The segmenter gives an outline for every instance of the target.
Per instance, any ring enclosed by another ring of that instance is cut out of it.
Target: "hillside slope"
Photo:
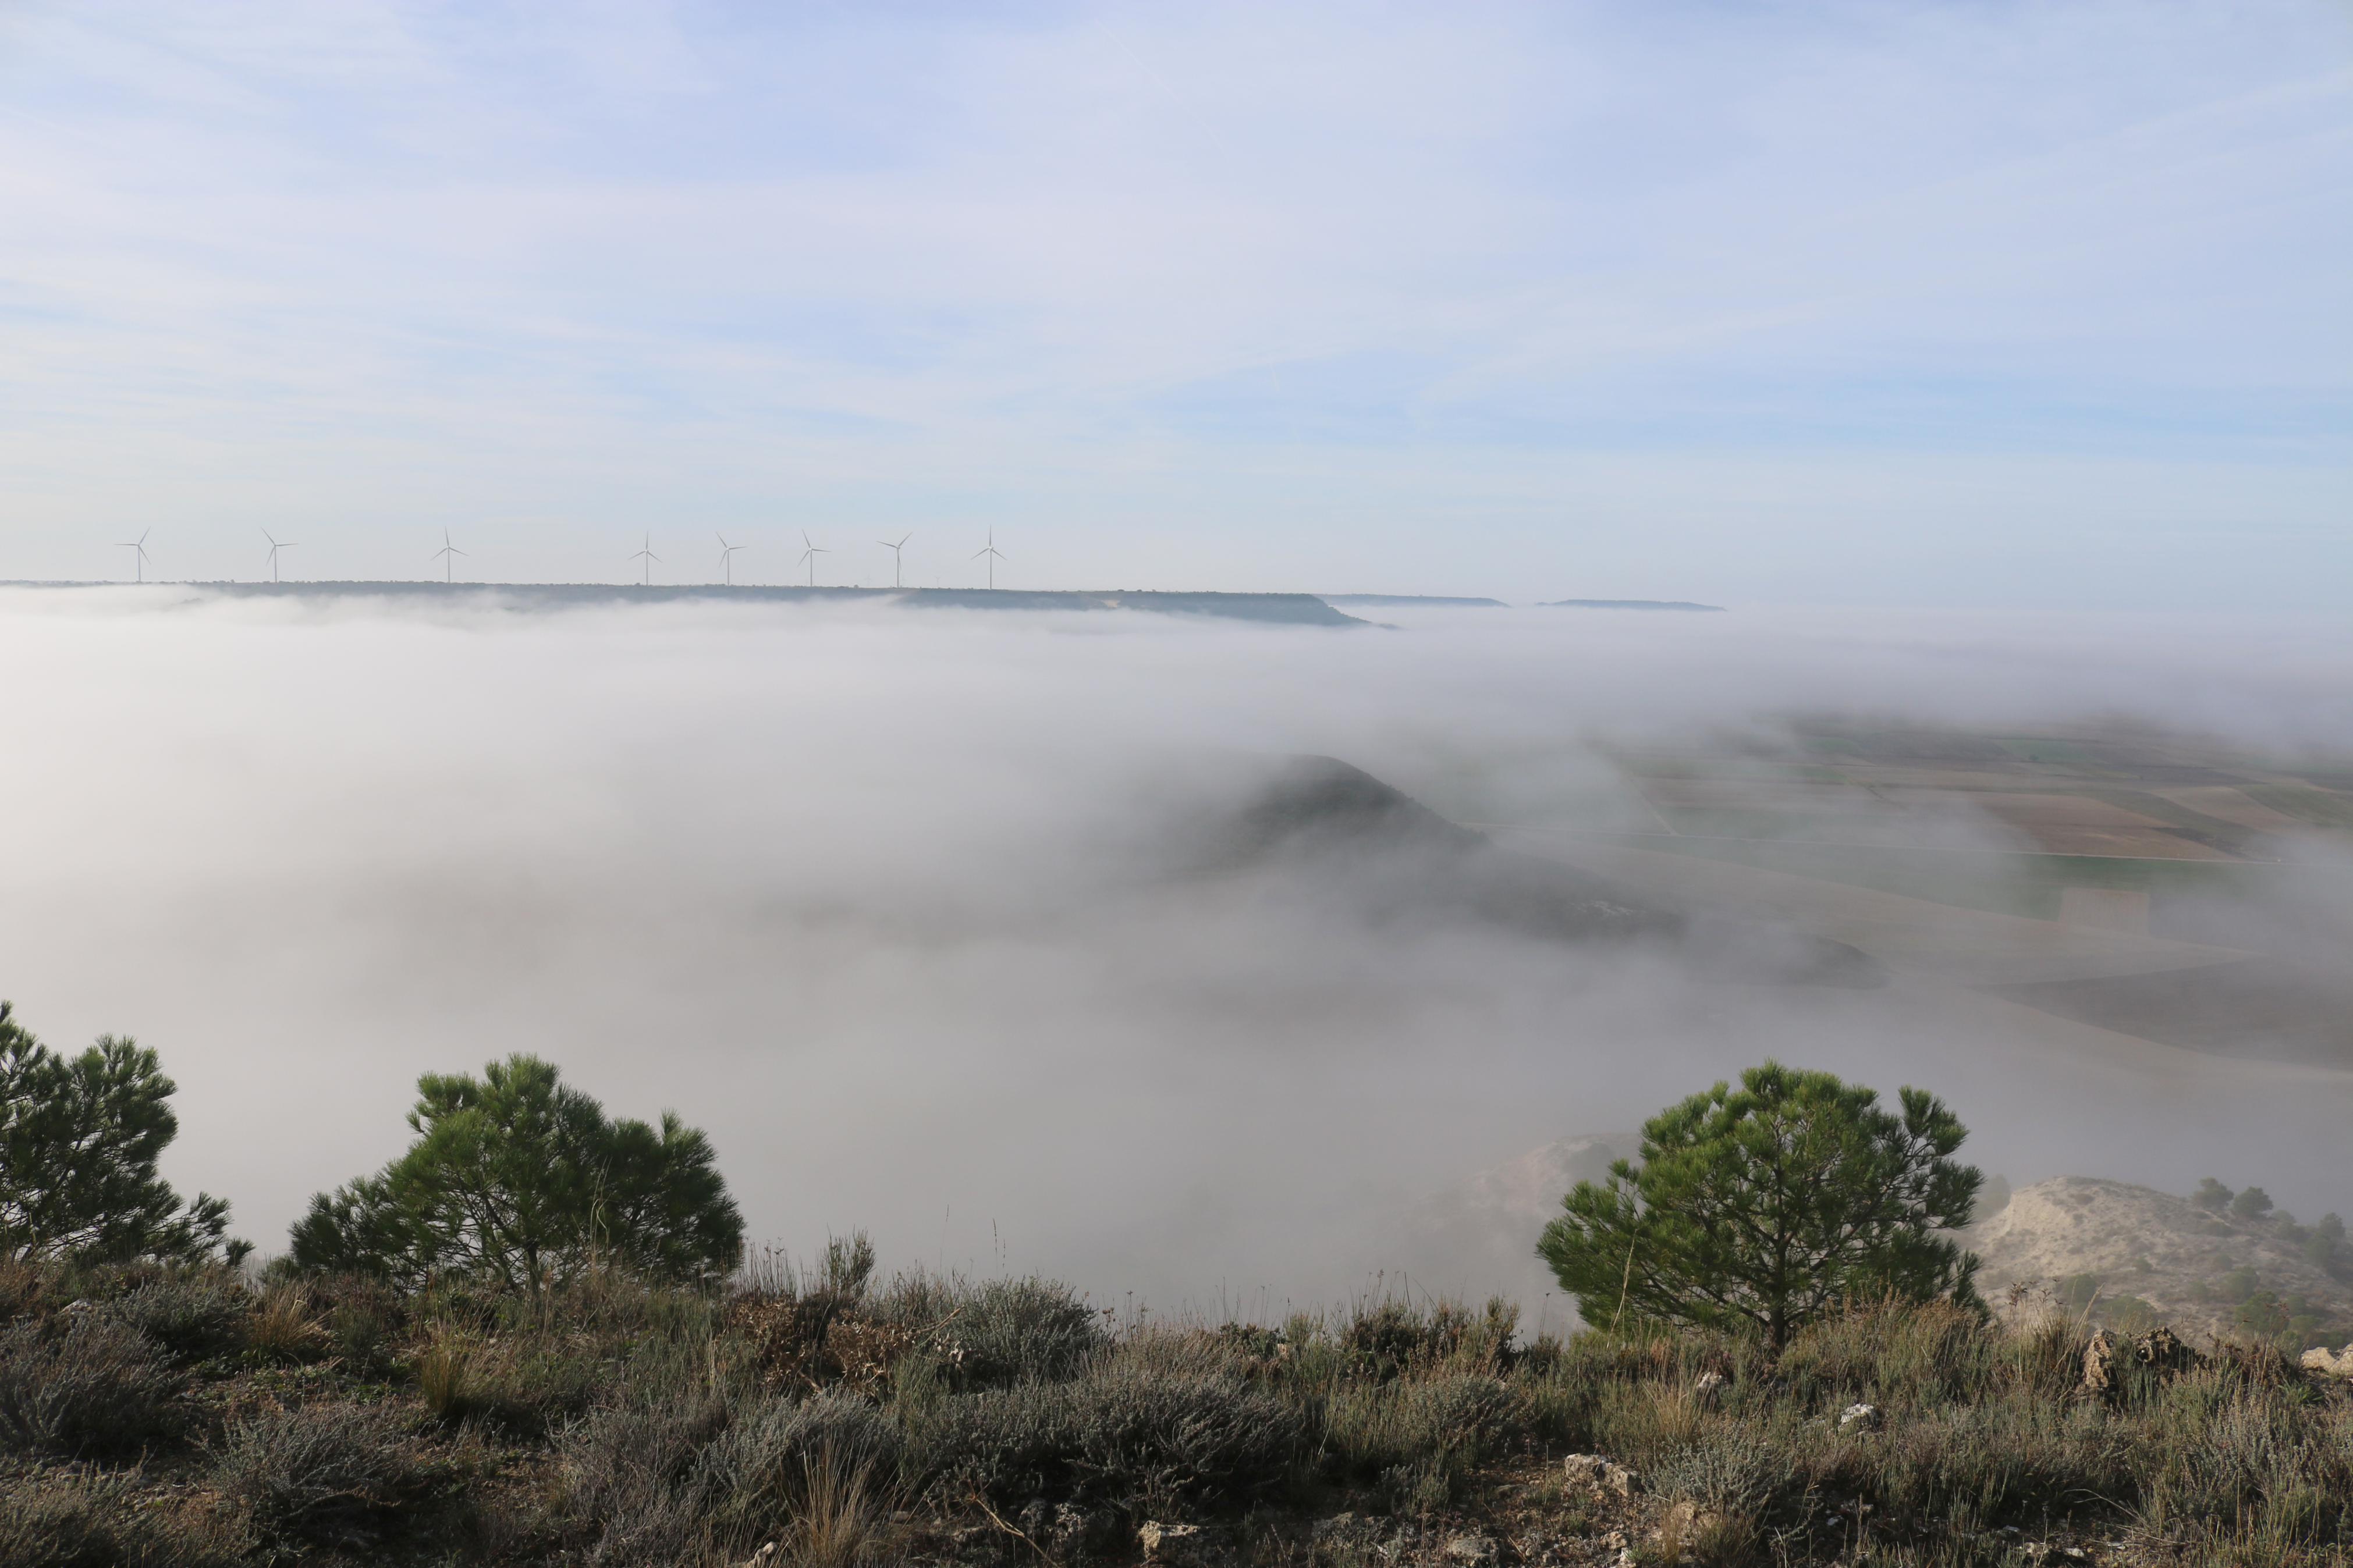
[[[2340,1340],[2353,1322],[2353,1284],[2333,1277],[2306,1257],[2306,1243],[2284,1235],[2276,1224],[2220,1216],[2188,1199],[2119,1182],[2063,1176],[2017,1190],[2006,1206],[1971,1229],[1966,1240],[1983,1260],[1979,1289],[1997,1312],[2009,1317],[2046,1309],[2053,1298],[2094,1320],[2127,1324],[2150,1315],[2185,1334],[2211,1338],[2244,1332],[2270,1322],[2269,1314],[2317,1320],[2308,1338]]]

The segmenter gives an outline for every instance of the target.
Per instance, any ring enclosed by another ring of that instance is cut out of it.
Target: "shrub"
[[[226,1271],[206,1270],[164,1274],[148,1278],[104,1306],[105,1314],[131,1326],[174,1354],[192,1361],[231,1351],[241,1344],[253,1298],[240,1278]]]
[[[1968,1399],[1979,1394],[1996,1376],[1997,1348],[2018,1342],[2010,1333],[1992,1328],[1968,1310],[1943,1303],[1909,1308],[1890,1304],[1841,1313],[1811,1325],[1795,1336],[1778,1361],[1777,1373],[1788,1394],[1801,1407],[1814,1412],[1856,1401],[1905,1405]]]
[[[1114,1357],[1065,1383],[1028,1382],[944,1398],[921,1412],[914,1436],[923,1472],[955,1487],[971,1487],[1001,1501],[1084,1498],[1120,1506],[1154,1506],[1182,1500],[1235,1499],[1265,1490],[1282,1480],[1303,1452],[1305,1426],[1299,1409],[1229,1375],[1170,1375],[1123,1364]]]
[[[805,1458],[789,1525],[781,1537],[787,1545],[786,1561],[796,1568],[848,1568],[876,1555],[892,1532],[889,1523],[890,1493],[876,1482],[877,1470],[870,1464],[847,1464],[828,1448],[813,1458]]]
[[[291,1363],[310,1360],[325,1352],[332,1339],[314,1317],[311,1289],[301,1282],[282,1281],[267,1287],[248,1314],[244,1325],[245,1347],[265,1361]]]
[[[212,1477],[224,1494],[245,1509],[257,1531],[267,1541],[285,1544],[364,1546],[377,1540],[390,1516],[410,1499],[422,1477],[413,1441],[396,1415],[381,1406],[337,1403],[260,1414],[231,1424],[216,1455]]]
[[[1667,1496],[1688,1500],[1712,1511],[1762,1516],[1778,1502],[1796,1479],[1796,1466],[1787,1449],[1748,1427],[1728,1424],[1713,1424],[1694,1441],[1661,1460],[1651,1474],[1651,1484]]]
[[[2239,1192],[2230,1203],[2230,1212],[2238,1218],[2249,1221],[2259,1220],[2273,1208],[2273,1202],[2264,1190],[2257,1186],[2251,1186]]]
[[[0,1257],[0,1326],[48,1309],[56,1299],[58,1269],[51,1266],[14,1258]]]
[[[1795,1071],[1770,1062],[1744,1073],[1739,1091],[1722,1082],[1651,1119],[1644,1127],[1641,1165],[1617,1161],[1607,1184],[1578,1183],[1543,1235],[1537,1249],[1590,1321],[1614,1321],[1625,1311],[1664,1323],[1755,1330],[1778,1350],[1795,1328],[1852,1300],[1949,1299],[1973,1304],[1976,1259],[1942,1234],[1968,1224],[1981,1173],[1950,1159],[1967,1134],[1951,1112],[1925,1090],[1902,1089],[1900,1114],[1879,1109],[1875,1092],[1820,1072]]]
[[[903,1443],[897,1426],[874,1405],[851,1395],[819,1394],[807,1399],[768,1398],[739,1411],[724,1431],[702,1451],[692,1483],[714,1527],[731,1542],[754,1546],[782,1532],[806,1512],[825,1515],[828,1537],[838,1535],[896,1476]]]
[[[592,1561],[601,1563],[670,1563],[684,1561],[700,1528],[698,1506],[687,1483],[702,1451],[729,1424],[726,1402],[704,1389],[659,1391],[625,1385],[620,1395],[562,1433],[557,1444],[565,1488],[556,1516],[566,1532],[591,1543]]]
[[[1323,1412],[1324,1449],[1338,1477],[1376,1480],[1394,1508],[1424,1516],[1456,1502],[1472,1468],[1533,1438],[1541,1405],[1526,1390],[1494,1376],[1472,1373],[1342,1384],[1325,1395]]]
[[[0,1445],[21,1451],[72,1456],[125,1454],[181,1429],[177,1375],[156,1347],[127,1324],[90,1310],[73,1313],[63,1324],[22,1321],[0,1334]]]
[[[1059,1379],[1070,1377],[1107,1342],[1103,1316],[1061,1282],[1031,1278],[986,1282],[964,1294],[939,1335],[962,1387],[1003,1387],[1024,1379]]]
[[[1490,1299],[1482,1314],[1473,1314],[1456,1302],[1438,1301],[1422,1308],[1393,1297],[1358,1304],[1335,1336],[1352,1372],[1361,1376],[1389,1378],[1456,1362],[1463,1371],[1502,1372],[1514,1364],[1517,1307],[1503,1298]]]
[[[385,1371],[389,1363],[394,1341],[407,1328],[408,1302],[385,1280],[363,1275],[332,1275],[307,1280],[308,1294],[325,1336],[327,1350],[362,1373]]]
[[[1530,1403],[1523,1393],[1503,1380],[1484,1375],[1456,1375],[1357,1385],[1341,1389],[1328,1399],[1324,1415],[1324,1437],[1331,1453],[1345,1469],[1373,1475],[1443,1452],[1458,1452],[1472,1462],[1514,1445],[1530,1430]]]
[[[485,1419],[515,1436],[535,1437],[589,1409],[610,1375],[609,1366],[594,1343],[571,1336],[543,1332],[517,1334],[482,1342],[463,1332],[446,1331],[437,1334],[417,1356],[415,1371],[420,1393],[435,1415],[446,1421]]]
[[[164,1504],[141,1497],[137,1472],[104,1474],[37,1471],[0,1483],[0,1562],[16,1568],[225,1568],[244,1555],[234,1534],[193,1508]]]

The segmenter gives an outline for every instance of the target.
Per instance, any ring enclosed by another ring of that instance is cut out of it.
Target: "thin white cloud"
[[[2309,586],[2347,575],[2345,409],[2353,314],[2331,260],[2352,241],[2353,55],[2341,17],[2320,5],[1503,8],[1443,17],[1419,8],[1073,6],[1011,16],[829,8],[289,6],[271,0],[176,22],[142,7],[26,7],[0,37],[0,448],[1,574],[91,576],[120,527],[162,519],[186,574],[240,573],[253,520],[309,526],[321,574],[402,575],[443,523],[503,529],[502,576],[598,575],[643,526],[1026,527],[1025,568],[1062,584],[1158,575],[1229,586],[1496,588],[1537,569],[1552,592],[1625,588],[1788,598],[1791,574],[1843,599],[2008,598],[1996,551],[2056,544],[2067,562],[2042,588],[2094,602],[2177,603],[2209,592],[2202,555],[2183,548],[2126,588],[2095,565],[2104,535],[2199,500],[2198,529],[2272,539],[2272,577]],[[1443,581],[1398,542],[1436,527],[1451,538]],[[2002,494],[2000,510],[1953,516],[1954,489]],[[1704,528],[1673,520],[1698,475]]]

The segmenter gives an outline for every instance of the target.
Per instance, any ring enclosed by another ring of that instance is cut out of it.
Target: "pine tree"
[[[684,1281],[726,1272],[741,1258],[744,1228],[706,1137],[666,1112],[659,1129],[636,1120],[608,1121],[597,1100],[562,1083],[554,1065],[518,1054],[486,1066],[481,1076],[426,1074],[408,1120],[417,1140],[381,1173],[315,1197],[290,1236],[293,1264],[304,1271],[375,1273],[412,1280],[436,1271],[466,1274],[537,1293],[596,1264],[617,1265],[653,1278]]]
[[[1641,1163],[1617,1161],[1606,1184],[1578,1183],[1536,1249],[1591,1323],[1608,1325],[1625,1316],[1760,1333],[1777,1350],[1795,1329],[1844,1301],[1947,1299],[1973,1305],[1976,1258],[1941,1233],[1968,1224],[1981,1173],[1949,1159],[1967,1135],[1957,1118],[1929,1093],[1904,1088],[1900,1115],[1879,1107],[1874,1090],[1770,1062],[1744,1073],[1739,1090],[1721,1082],[1656,1116],[1644,1126]]]
[[[0,1000],[0,1256],[20,1258],[69,1258],[86,1261],[121,1261],[144,1258],[193,1261],[226,1250],[232,1262],[243,1258],[247,1244],[224,1242],[228,1205],[206,1194],[186,1204],[157,1172],[159,1157],[176,1134],[178,1123],[168,1103],[177,1086],[161,1071],[156,1052],[109,1035],[70,1058],[50,1050],[15,1020],[12,1004]]]

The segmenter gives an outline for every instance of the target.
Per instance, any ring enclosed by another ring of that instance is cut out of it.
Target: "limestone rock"
[[[2340,1352],[2333,1352],[2323,1347],[2306,1351],[2301,1359],[2302,1367],[2336,1377],[2353,1378],[2353,1343],[2349,1343]]]
[[[1847,1407],[1838,1417],[1837,1425],[1840,1431],[1875,1431],[1882,1424],[1882,1414],[1878,1407],[1868,1404],[1857,1403]]]
[[[1598,1495],[1630,1499],[1639,1489],[1639,1479],[1633,1471],[1604,1457],[1596,1455],[1571,1454],[1564,1461],[1565,1475],[1571,1485],[1579,1486]]]
[[[2082,1384],[2084,1390],[2104,1395],[2114,1392],[2116,1386],[2118,1347],[2107,1330],[2094,1331],[2084,1352]]]
[[[1311,1538],[1315,1544],[1340,1547],[1368,1545],[1377,1539],[1380,1528],[1375,1520],[1351,1512],[1343,1512],[1316,1522],[1312,1528]]]
[[[2161,1372],[2177,1372],[2189,1369],[2198,1359],[2194,1352],[2183,1343],[2169,1327],[2160,1326],[2138,1336],[2134,1344],[2134,1359],[2139,1365]]]
[[[2231,1308],[2208,1288],[2237,1268],[2251,1269],[2265,1289],[2305,1296],[2318,1315],[2337,1321],[2353,1320],[2353,1289],[2311,1262],[2301,1246],[2269,1223],[2212,1214],[2183,1197],[2119,1182],[2063,1176],[2021,1188],[2006,1205],[1970,1228],[1960,1239],[1983,1260],[1977,1286],[1999,1317],[2018,1322],[2046,1314],[2063,1282],[2089,1276],[2099,1283],[2090,1313],[2094,1326],[2136,1301],[2190,1339],[2226,1339],[2235,1332]]]
[[[1187,1568],[1205,1562],[1208,1542],[1199,1525],[1186,1523],[1165,1524],[1155,1521],[1146,1521],[1139,1527],[1137,1537],[1145,1563],[1175,1568]]]

